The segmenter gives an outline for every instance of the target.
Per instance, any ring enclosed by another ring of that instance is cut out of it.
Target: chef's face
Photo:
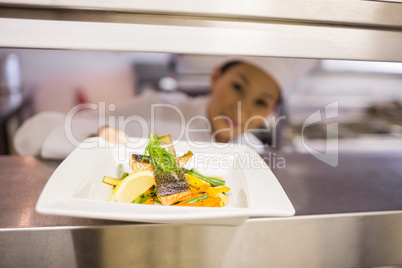
[[[208,109],[208,114],[214,133],[216,142],[229,142],[233,137],[252,130],[261,126],[268,115],[272,112],[280,97],[280,90],[276,83],[270,76],[260,69],[252,65],[245,63],[238,63],[223,72],[221,67],[216,68],[211,77],[211,89],[212,93]]]

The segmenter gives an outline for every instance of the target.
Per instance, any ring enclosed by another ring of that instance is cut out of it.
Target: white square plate
[[[250,217],[294,216],[295,211],[289,199],[274,175],[263,159],[248,146],[204,143],[190,144],[183,141],[174,142],[176,151],[179,156],[190,150],[195,154],[185,168],[194,168],[206,176],[218,176],[223,178],[231,189],[227,194],[229,198],[229,202],[227,206],[220,208],[188,207],[182,207],[118,203],[108,201],[112,191],[112,187],[102,182],[104,176],[116,177],[118,165],[122,164],[125,172],[132,172],[127,161],[131,153],[143,154],[147,139],[139,139],[124,146],[100,142],[95,137],[86,140],[63,161],[52,175],[42,192],[36,206],[37,212],[45,214],[140,222],[190,224],[238,225]]]

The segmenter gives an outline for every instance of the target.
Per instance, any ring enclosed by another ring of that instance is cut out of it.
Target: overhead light
[[[177,80],[171,77],[167,76],[162,78],[161,78],[158,83],[159,88],[166,91],[172,91],[177,90],[178,86],[178,84]]]
[[[346,72],[350,71],[355,72],[364,72],[381,73],[398,74],[402,74],[402,63],[396,62],[380,62],[358,61],[351,61],[329,60],[322,60],[321,63],[322,69],[332,72]]]

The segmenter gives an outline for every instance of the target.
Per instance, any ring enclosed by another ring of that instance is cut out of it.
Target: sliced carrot
[[[199,191],[199,189],[195,187],[191,186],[190,185],[191,191],[191,193],[192,195],[198,193]]]
[[[191,197],[176,204],[172,204],[175,205],[182,205],[180,204],[185,203],[190,200],[200,196],[205,195],[205,192],[198,192],[196,193],[191,195]],[[193,204],[195,204],[194,202]]]
[[[208,190],[207,189],[211,188],[211,185],[204,185],[200,187],[199,190],[199,191],[203,192],[202,191]]]
[[[204,185],[199,188],[193,187],[191,185],[191,191],[192,195],[194,195],[198,193],[204,192],[208,189],[212,187],[209,185]],[[193,196],[192,197],[193,199]]]
[[[146,191],[143,193],[150,193],[154,190],[154,186],[153,186]]]
[[[147,201],[146,199],[146,201],[141,204],[144,204],[153,205],[154,204],[154,200],[151,196],[150,199],[149,197]]]
[[[209,197],[209,198],[202,200],[196,203],[200,203],[203,205],[201,206],[208,207],[212,207],[216,205],[220,205],[219,204],[221,200],[219,197]]]
[[[219,204],[221,200],[219,197],[212,197],[200,201],[196,203],[179,203],[175,205],[178,206],[187,206],[204,207],[210,207],[219,206]]]

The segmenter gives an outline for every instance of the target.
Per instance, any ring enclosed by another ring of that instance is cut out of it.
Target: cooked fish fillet
[[[159,139],[158,141],[159,145],[164,148],[166,149],[166,151],[173,155],[175,157],[176,157],[176,153],[175,149],[173,145],[173,142],[170,135],[166,135]]]
[[[144,170],[152,170],[152,166],[150,162],[145,160],[143,160],[143,155],[136,154],[132,154],[130,158],[130,160],[129,164],[133,171]],[[179,166],[182,167],[190,160],[193,155],[192,151],[188,151],[187,153],[177,159]]]
[[[154,170],[155,182],[157,190],[157,195],[163,206],[164,205],[170,205],[177,202],[187,199],[191,197],[191,189],[189,185],[182,169],[177,170],[173,171],[172,170],[173,174],[164,173]],[[171,154],[175,157],[179,165],[179,162],[176,157],[175,149],[170,135],[166,135],[161,139],[157,142]],[[192,152],[191,154],[186,157],[187,158],[192,156]],[[152,162],[152,155],[151,160]]]
[[[148,161],[144,161],[143,156],[144,155],[135,154],[131,154],[130,160],[129,163],[130,166],[134,172],[140,170],[152,170],[152,166],[150,162]]]
[[[190,160],[193,155],[194,154],[190,151],[187,152],[187,153],[182,156],[178,158],[177,159],[178,163],[180,167],[184,167],[186,163]]]
[[[161,202],[162,205],[171,205],[178,202],[187,200],[191,198],[191,191],[187,191],[183,192],[166,196],[158,196],[158,198]]]
[[[178,170],[177,174],[171,175],[173,174],[161,173],[163,174],[154,173],[158,199],[161,201],[162,205],[170,205],[177,202],[191,198],[191,189],[186,179],[182,170]]]

